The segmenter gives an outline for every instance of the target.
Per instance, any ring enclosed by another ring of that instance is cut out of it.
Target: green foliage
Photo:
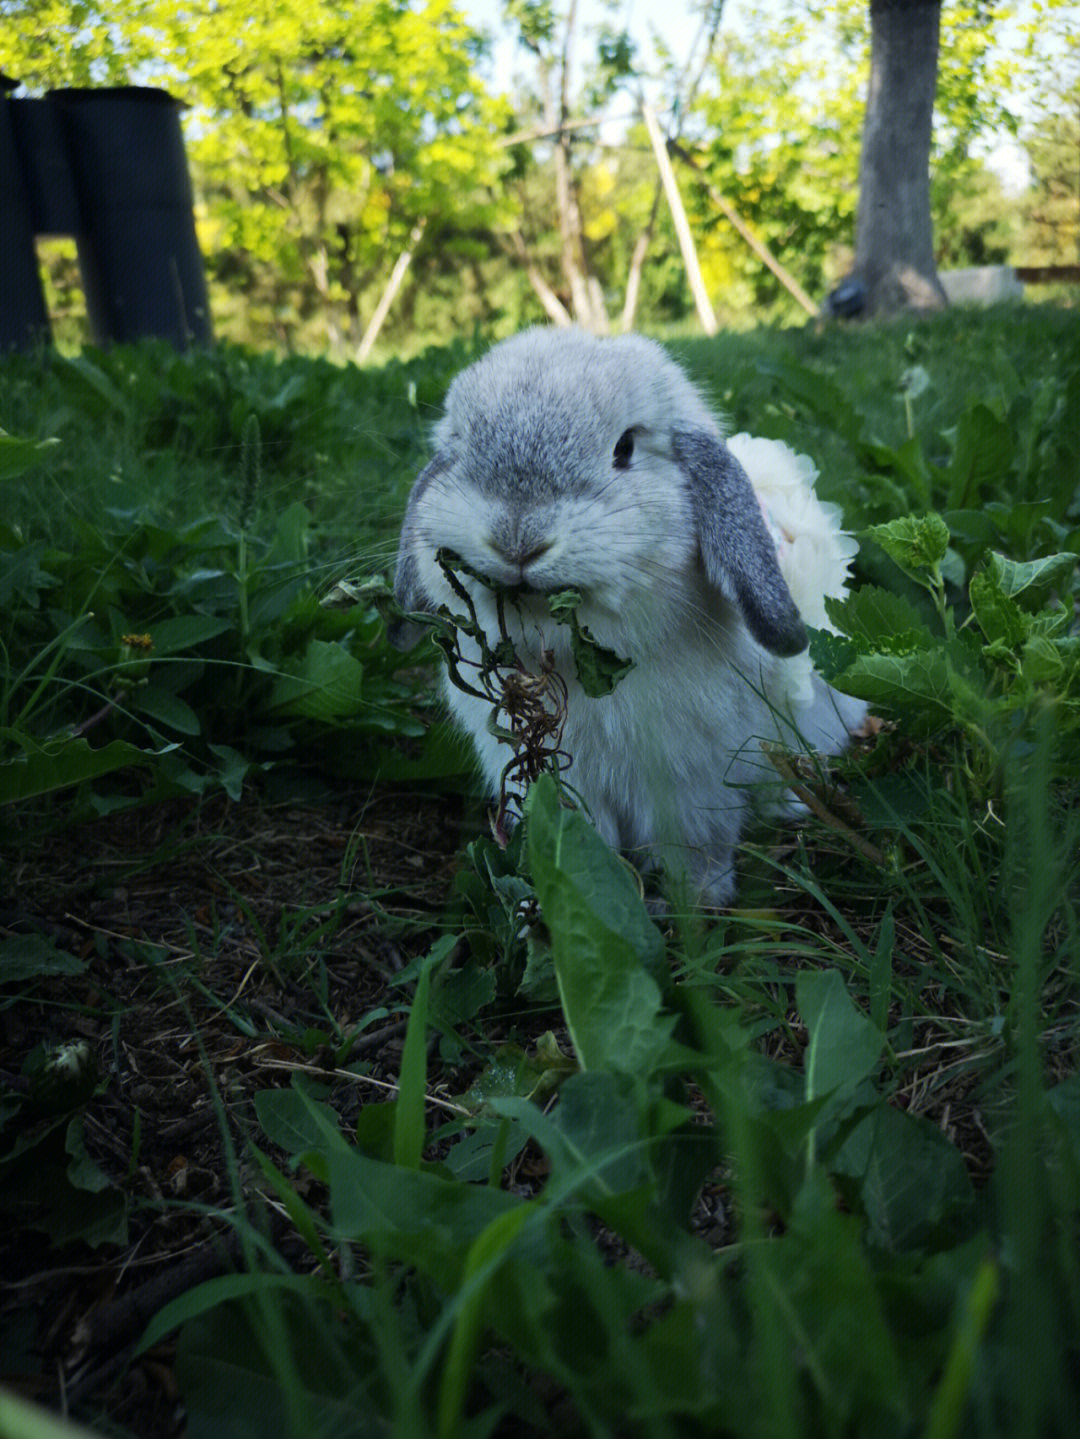
[[[845,271],[851,246],[869,37],[865,0],[701,7],[704,35],[724,12],[711,59],[669,53],[659,39],[637,49],[622,16],[606,15],[564,44],[567,15],[546,3],[519,0],[501,7],[502,25],[529,53],[535,72],[511,94],[495,95],[482,80],[487,43],[449,0],[323,0],[286,12],[269,0],[192,5],[180,0],[134,0],[120,12],[99,0],[8,0],[0,43],[0,68],[36,93],[66,85],[149,83],[170,88],[182,101],[217,332],[246,342],[354,353],[399,254],[414,249],[410,276],[388,321],[392,354],[475,328],[504,335],[544,316],[517,246],[522,239],[533,267],[570,304],[550,147],[498,144],[501,135],[550,126],[557,110],[564,50],[573,54],[566,90],[571,116],[597,117],[644,75],[675,112],[670,118],[713,182],[811,294],[820,297]],[[1014,22],[998,0],[960,0],[943,7],[931,189],[938,267],[1013,261],[1064,263],[1076,255],[1075,49],[1065,0],[1034,0]],[[582,217],[582,260],[613,312],[624,298],[635,244],[650,230],[636,313],[647,327],[685,320],[694,311],[669,214],[658,198],[656,168],[640,127],[631,127],[620,149],[600,149],[588,128],[572,130],[568,179]],[[717,211],[698,181],[684,174],[684,190],[713,303],[729,324],[770,315],[803,318],[788,294]],[[1031,159],[1036,191],[1021,201],[1007,193],[984,157],[1006,131],[1015,133]],[[71,242],[46,251],[52,310],[80,311]],[[57,326],[66,338],[76,327],[66,313]]]
[[[863,109],[869,73],[869,27],[865,0],[743,6],[725,29],[690,121],[711,179],[811,294],[821,297],[843,273],[853,240]],[[1023,66],[1004,36],[1005,6],[994,3],[957,3],[942,7],[932,170],[932,203],[936,259],[941,268],[1005,261],[1012,254],[1014,235],[1004,216],[1009,207],[1000,182],[979,156],[987,138],[1017,124],[1008,104],[1021,82]],[[792,300],[704,197],[688,188],[696,206],[706,275],[722,311],[735,315],[752,303],[757,313],[776,305],[778,313],[793,314]]]
[[[212,305],[228,323],[258,325],[267,333],[314,324],[320,341],[356,346],[391,267],[417,222],[427,221],[427,244],[494,223],[502,208],[498,198],[501,157],[494,138],[506,121],[506,104],[488,95],[475,70],[482,42],[450,0],[352,0],[285,9],[270,0],[225,0],[212,6],[184,4],[182,0],[141,0],[118,17],[113,7],[86,0],[50,0],[45,17],[36,1],[9,6],[0,66],[32,88],[120,80],[166,87],[188,106],[188,152],[204,202],[197,220],[212,282]],[[234,311],[240,294],[250,315],[245,322]]]
[[[800,1075],[755,1055],[747,1028],[661,964],[663,942],[618,861],[545,776],[535,786],[527,819],[529,859],[551,933],[567,1022],[583,1068],[563,1073],[554,1109],[514,1079],[480,1084],[466,1099],[475,1133],[498,1134],[489,1171],[469,1183],[451,1161],[425,1159],[424,1124],[406,1050],[391,1152],[365,1153],[365,1113],[353,1144],[322,1095],[305,1081],[258,1096],[256,1107],[265,1135],[329,1189],[329,1219],[306,1208],[281,1171],[260,1160],[319,1264],[307,1279],[274,1264],[204,1285],[162,1309],[142,1337],[144,1350],[179,1324],[179,1376],[194,1433],[209,1432],[234,1413],[239,1390],[251,1433],[275,1433],[290,1385],[302,1411],[351,1434],[389,1423],[449,1435],[504,1422],[525,1433],[549,1432],[550,1421],[530,1380],[542,1374],[562,1392],[562,1427],[590,1432],[761,1433],[761,1394],[769,1394],[770,1433],[957,1432],[971,1414],[1009,1414],[1023,1399],[1021,1314],[1025,1280],[994,1255],[1009,1244],[992,1212],[978,1206],[958,1152],[940,1130],[889,1102],[885,1032],[858,1008],[836,970],[805,970],[796,978],[795,1002],[806,1039]],[[724,1158],[737,1172],[741,1238],[716,1254],[687,1230],[688,1207],[703,1178]],[[1069,1100],[1036,1087],[1009,1123],[1035,1137],[1024,1152],[1040,1168],[1062,1157],[1055,1121]],[[1072,1404],[1055,1341],[1032,1412],[1054,1433]],[[500,1188],[503,1164],[528,1141],[543,1151],[549,1175],[531,1198]],[[332,1246],[359,1244],[368,1257],[374,1283],[340,1277],[328,1261]],[[649,1267],[636,1273],[604,1262],[603,1235],[642,1255]],[[692,1080],[709,1102],[710,1122],[686,1108],[684,1083]],[[1009,1367],[978,1362],[1003,1343],[1019,1346]],[[409,1031],[422,1037],[426,987],[421,979]],[[260,1317],[268,1303],[276,1313],[277,1334]],[[1048,1224],[1068,1222],[1044,1207]]]
[[[937,441],[939,453],[932,458],[914,431],[911,406],[933,382],[923,369],[917,395],[903,375],[899,386],[907,406],[909,439],[895,448],[871,438],[845,398],[792,365],[766,367],[846,442],[856,465],[868,471],[865,494],[875,487],[877,513],[902,505],[905,487],[927,509],[869,525],[863,533],[911,583],[911,601],[872,585],[825,605],[832,629],[812,638],[812,653],[821,672],[839,689],[868,700],[876,712],[899,716],[908,732],[930,737],[959,725],[981,753],[980,771],[985,782],[1014,750],[1032,746],[1034,726],[1048,707],[1054,712],[1060,767],[1073,773],[1080,761],[1076,743],[1080,719],[1080,649],[1071,631],[1080,551],[1080,498],[1076,426],[1080,411],[1080,360],[1031,382],[1003,362],[995,401],[971,400]],[[930,597],[934,624],[913,599],[920,589]],[[862,561],[875,575],[890,578],[870,552]]]
[[[1070,1434],[1077,1400],[1072,1338],[1080,1320],[1080,1087],[1077,1083],[1077,649],[1071,621],[1079,531],[1076,316],[1005,310],[988,318],[947,314],[926,327],[722,338],[681,352],[733,423],[787,440],[821,464],[821,488],[862,534],[859,582],[814,640],[817,661],[844,686],[864,685],[892,723],[819,788],[839,828],[769,831],[740,856],[740,909],[712,917],[647,909],[631,871],[543,776],[506,848],[474,838],[456,873],[454,903],[371,1012],[274,1036],[345,1067],[356,1034],[411,1001],[397,1095],[341,1119],[340,1094],[305,1075],[258,1095],[225,1219],[242,1233],[244,1267],[175,1298],[146,1326],[143,1353],[178,1328],[176,1371],[191,1434],[376,1433],[860,1434]],[[393,748],[410,750],[414,702],[364,592],[344,615],[317,600],[363,554],[381,568],[432,410],[461,351],[361,375],[310,362],[271,363],[231,351],[181,360],[150,347],[69,362],[6,360],[0,422],[14,436],[59,438],[6,493],[0,600],[9,765],[106,763],[128,745],[160,792],[276,771],[326,748],[387,769]],[[42,1048],[8,1070],[0,1096],[0,1209],[60,1243],[116,1244],[129,1216],[125,1185],[88,1159],[82,1118],[98,1080],[76,1051]],[[11,1007],[87,962],[18,935],[0,947],[0,1005]],[[294,920],[254,938],[282,982],[302,983]],[[463,762],[435,733],[398,770],[446,776]],[[260,1194],[298,1235],[306,1254],[270,1244]],[[346,895],[294,916],[335,930]],[[83,782],[104,809],[119,797],[101,774]],[[390,712],[382,740],[357,698]],[[221,1007],[241,1036],[257,1032],[232,1001]]]
[[[0,601],[5,617],[0,655],[0,801],[23,801],[77,785],[77,807],[107,804],[107,776],[138,768],[144,793],[196,792],[220,783],[235,797],[247,776],[265,770],[300,772],[335,755],[341,773],[372,772],[386,737],[421,736],[410,685],[397,676],[405,662],[382,643],[382,623],[371,604],[344,613],[322,605],[332,563],[391,528],[390,506],[377,498],[404,484],[423,450],[423,429],[415,403],[433,403],[440,393],[437,366],[415,376],[403,366],[367,384],[331,367],[263,362],[228,351],[182,358],[159,346],[78,357],[78,361],[6,359],[5,420],[58,438],[48,445],[7,436],[6,463],[35,466],[25,480],[9,480],[6,519],[0,526]],[[329,415],[339,424],[331,456],[326,439]],[[373,426],[381,435],[374,447],[364,438]],[[444,748],[443,767],[462,763]],[[330,731],[347,741],[326,747]]]

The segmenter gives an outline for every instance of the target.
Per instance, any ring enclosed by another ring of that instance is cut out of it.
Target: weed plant
[[[1080,325],[1075,312],[1018,307],[910,324],[733,336],[674,347],[733,422],[811,454],[862,543],[858,586],[813,640],[815,662],[839,688],[867,697],[883,725],[833,768],[792,772],[815,803],[806,826],[757,833],[742,847],[739,909],[707,918],[670,894],[661,918],[628,870],[543,774],[507,847],[477,836],[464,852],[439,939],[395,977],[380,1015],[409,1015],[396,1095],[342,1122],[331,1082],[357,1030],[325,1015],[332,1065],[256,1095],[254,1127],[232,1155],[225,1220],[241,1235],[242,1267],[180,1296],[151,1319],[139,1350],[178,1330],[176,1369],[191,1434],[459,1435],[1072,1435],[1080,1401],[1080,1081],[1076,1072],[1080,937],[1080,643],[1075,622],[1080,531]],[[299,359],[276,363],[231,350],[185,359],[153,348],[3,362],[0,460],[10,501],[0,533],[0,786],[9,854],[45,822],[164,794],[268,782],[316,767],[461,780],[462,756],[424,711],[422,652],[391,657],[374,607],[335,611],[319,603],[334,578],[384,568],[405,491],[426,450],[425,427],[463,350],[361,374]],[[0,1208],[29,1156],[49,1154],[54,1184],[112,1196],[96,1241],[125,1206],[123,1181],[85,1169],[77,1129],[88,1099],[71,1057],[37,1053],[0,1109]],[[318,949],[344,913],[338,903],[259,937],[269,969],[318,989]],[[59,960],[2,942],[5,993],[25,998]],[[439,1091],[439,1066],[468,1053],[476,1078],[465,1094]],[[299,1264],[266,1237],[273,1211],[303,1240]],[[557,1031],[536,1039],[526,1021],[539,1010]]]

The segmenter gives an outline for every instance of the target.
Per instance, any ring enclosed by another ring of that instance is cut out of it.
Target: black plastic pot
[[[31,348],[49,338],[50,328],[39,274],[29,202],[15,146],[10,113],[13,102],[0,93],[0,259],[0,349]],[[10,88],[10,82],[4,82],[4,89]]]
[[[130,341],[149,336],[165,337],[181,348],[213,340],[202,258],[194,226],[193,199],[180,126],[178,102],[162,90],[137,87],[54,90],[43,100],[7,100],[6,105],[22,177],[22,192],[35,234],[75,234],[91,332],[98,343]],[[9,327],[0,313],[0,334]]]
[[[132,87],[106,90],[66,90],[53,93],[63,115],[76,193],[82,217],[79,251],[89,316],[94,333],[122,342],[152,335],[167,337],[180,347],[212,339],[204,271],[194,225],[193,199],[176,101],[164,91]]]

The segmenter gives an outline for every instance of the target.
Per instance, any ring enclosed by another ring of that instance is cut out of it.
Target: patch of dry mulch
[[[131,1197],[128,1246],[50,1248],[47,1236],[0,1234],[0,1381],[51,1407],[107,1418],[139,1436],[169,1436],[184,1432],[168,1343],[130,1365],[130,1349],[154,1311],[198,1282],[236,1266],[240,1256],[231,1228],[195,1207],[231,1204],[222,1113],[237,1154],[255,1125],[252,1097],[260,1090],[287,1084],[294,1069],[329,1070],[334,1046],[320,1046],[316,1033],[356,1037],[347,1060],[366,1060],[365,1093],[355,1080],[334,1096],[346,1119],[370,1098],[387,1098],[396,1081],[411,990],[391,983],[409,961],[429,948],[440,928],[462,839],[462,802],[452,796],[365,790],[341,795],[333,805],[268,807],[253,799],[168,802],[72,828],[0,856],[0,935],[39,935],[87,963],[83,974],[28,984],[28,997],[0,1011],[0,1071],[16,1081],[25,1056],[39,1042],[87,1041],[107,1082],[86,1108],[84,1127],[88,1153]],[[285,1229],[273,1236],[281,1251],[302,1269],[307,1257]],[[366,1025],[364,1018],[383,1005],[393,1012]],[[24,1336],[12,1358],[11,1334]]]

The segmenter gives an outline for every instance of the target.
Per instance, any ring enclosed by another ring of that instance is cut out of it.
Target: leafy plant
[[[1024,1290],[995,1257],[994,1222],[977,1204],[960,1155],[937,1128],[891,1104],[880,1067],[888,1036],[855,1006],[835,969],[801,972],[794,993],[806,1041],[801,1075],[759,1057],[738,1017],[715,1008],[693,984],[673,982],[663,962],[664,943],[621,864],[545,775],[531,789],[527,818],[529,862],[550,934],[563,1011],[581,1068],[562,1072],[555,1109],[522,1091],[520,1059],[508,1088],[487,1082],[463,1098],[465,1123],[487,1137],[487,1167],[471,1184],[455,1159],[428,1159],[423,1058],[431,963],[422,967],[402,1062],[400,1095],[379,1120],[388,1140],[372,1152],[365,1110],[353,1143],[321,1091],[301,1080],[256,1102],[265,1135],[329,1189],[329,1219],[307,1208],[283,1172],[256,1150],[266,1182],[305,1235],[318,1271],[306,1281],[275,1266],[188,1293],[154,1318],[144,1348],[180,1322],[181,1376],[196,1433],[231,1405],[211,1355],[229,1353],[269,1416],[294,1382],[304,1411],[336,1415],[343,1432],[366,1432],[355,1407],[445,1435],[511,1418],[524,1432],[544,1432],[548,1421],[535,1381],[542,1374],[564,1395],[564,1429],[760,1433],[762,1394],[768,1394],[769,1427],[799,1432],[907,1432],[913,1423],[953,1434],[971,1402],[979,1413],[1018,1400],[1009,1376],[971,1365],[973,1351],[1007,1332]],[[716,1254],[688,1229],[690,1206],[704,1178],[731,1158],[740,1218],[734,1242]],[[1054,1117],[1069,1100],[1033,1090],[1015,1116],[1050,1147],[1025,1149],[1035,1165],[1062,1154]],[[504,1165],[528,1143],[542,1150],[548,1172],[540,1191],[525,1195],[501,1188]],[[337,1247],[360,1245],[371,1279],[341,1277],[329,1256]],[[1051,1423],[1066,1402],[1054,1359],[1039,1410]],[[601,1247],[614,1242],[648,1261],[637,1274],[606,1264]],[[261,1301],[274,1304],[282,1334],[274,1341],[258,1319]],[[686,1105],[688,1081],[709,1101],[710,1123]],[[286,1380],[277,1343],[306,1358]]]
[[[875,690],[882,726],[828,771],[783,756],[812,813],[803,825],[757,830],[740,854],[740,908],[717,915],[645,908],[629,871],[542,774],[506,847],[474,833],[456,862],[401,819],[416,800],[364,791],[364,815],[313,894],[308,849],[274,898],[214,858],[210,899],[174,883],[180,832],[162,846],[172,951],[160,900],[143,907],[143,940],[101,941],[91,961],[13,931],[0,950],[6,1052],[0,1106],[0,1196],[13,1246],[31,1222],[60,1240],[144,1244],[155,1201],[124,1125],[99,1149],[101,1084],[46,1114],[30,1096],[69,1033],[96,1032],[110,1120],[136,1104],[119,1052],[137,1055],[138,1008],[166,982],[197,999],[205,1079],[218,1115],[225,1192],[170,1201],[170,1225],[236,1230],[241,1263],[163,1308],[142,1338],[149,1372],[172,1361],[155,1343],[177,1327],[176,1371],[191,1433],[326,1433],[912,1434],[1072,1433],[1080,1285],[1075,1222],[1080,1193],[1076,953],[1080,904],[1073,637],[1077,476],[1069,318],[1036,311],[858,331],[730,336],[683,350],[737,424],[782,437],[820,462],[823,486],[863,535],[860,588],[813,641],[822,668]],[[136,763],[72,786],[75,817],[155,794],[297,785],[313,765],[431,783],[469,769],[444,724],[425,730],[431,649],[392,655],[368,589],[342,614],[319,602],[338,575],[383,569],[403,490],[424,452],[423,421],[463,351],[365,374],[225,351],[185,359],[147,349],[6,365],[0,420],[12,434],[61,438],[4,490],[2,672],[20,771],[47,786],[61,765]],[[16,922],[43,890],[25,883],[40,801],[22,801],[6,817]],[[140,921],[135,877],[114,901],[112,864],[100,869],[90,922],[126,934]],[[410,862],[402,909],[368,864],[368,818]],[[123,978],[134,1011],[97,1003],[109,975]],[[192,824],[250,809],[176,805]],[[432,858],[451,903],[428,904]],[[385,729],[353,701],[384,703]]]
[[[259,405],[240,422],[239,469],[223,512],[170,524],[145,501],[104,506],[93,518],[71,518],[65,543],[26,538],[13,524],[0,525],[0,603],[9,613],[0,660],[0,801],[25,800],[76,784],[88,790],[108,774],[135,766],[147,772],[151,793],[198,792],[220,783],[235,797],[252,770],[308,767],[334,753],[343,769],[371,767],[380,737],[419,737],[424,731],[413,715],[413,688],[397,678],[403,662],[382,644],[382,624],[371,606],[343,615],[319,604],[316,529],[308,504],[296,498],[269,515],[268,445],[277,445],[277,406],[298,393],[288,382],[278,396],[253,395]],[[105,395],[118,422],[128,427],[144,403],[142,363],[130,352],[109,358],[109,370],[87,357],[57,365],[68,402]],[[207,360],[201,369],[173,360],[166,381],[188,386],[185,409],[224,376],[219,360]],[[8,466],[62,462],[63,450],[12,440],[5,450]],[[326,749],[329,732],[352,736],[352,742]]]

